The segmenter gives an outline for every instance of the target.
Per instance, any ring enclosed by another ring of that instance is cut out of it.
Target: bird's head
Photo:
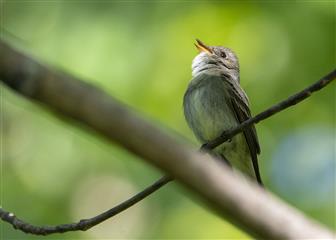
[[[231,75],[239,75],[239,64],[238,59],[235,53],[230,49],[225,47],[219,46],[208,46],[196,38],[197,43],[195,45],[197,49],[201,52],[195,57],[192,63],[192,70],[193,76],[195,76],[202,72],[206,72],[210,71],[210,73],[214,71],[221,72]]]

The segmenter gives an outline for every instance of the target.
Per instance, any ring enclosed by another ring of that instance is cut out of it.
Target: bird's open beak
[[[211,47],[206,46],[203,42],[198,39],[196,39],[197,44],[196,42],[195,44],[196,48],[201,52],[205,52],[209,54],[212,54],[213,53],[211,49],[209,48]]]

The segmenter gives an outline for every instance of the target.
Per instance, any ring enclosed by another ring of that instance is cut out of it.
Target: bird
[[[251,117],[248,97],[240,85],[240,69],[237,55],[230,48],[219,46],[208,46],[201,41],[196,39],[195,47],[199,50],[199,54],[193,59],[191,68],[192,70],[192,79],[189,84],[183,98],[183,103],[184,115],[187,123],[199,141],[204,144],[220,136],[224,132],[229,130],[237,126]],[[264,186],[259,172],[258,157],[261,151],[256,130],[254,124],[233,137],[228,141],[212,149],[210,153],[224,161],[230,168],[235,169],[241,172],[250,179],[257,182],[260,186]]]

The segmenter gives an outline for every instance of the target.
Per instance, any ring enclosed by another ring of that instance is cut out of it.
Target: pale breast
[[[228,105],[231,102],[228,102],[229,97],[222,79],[218,76],[214,76],[204,75],[204,79],[195,83],[191,83],[184,99],[184,108],[186,120],[198,139],[202,142],[206,142],[217,137],[224,131],[238,125],[237,121],[231,109]],[[200,79],[203,76],[199,76]]]

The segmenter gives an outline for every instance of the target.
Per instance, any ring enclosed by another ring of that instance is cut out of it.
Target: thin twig
[[[62,233],[70,231],[83,231],[87,230],[100,223],[110,218],[127,209],[148,196],[152,193],[160,188],[172,180],[170,177],[164,176],[148,187],[127,200],[112,208],[94,217],[87,219],[83,219],[78,222],[74,223],[58,225],[54,226],[39,226],[33,225],[22,220],[18,218],[12,213],[6,211],[2,208],[0,208],[0,216],[2,220],[9,223],[16,229],[18,229],[26,233],[37,235],[47,235],[55,233]]]
[[[336,69],[325,76],[318,81],[301,91],[274,105],[264,111],[249,119],[245,121],[236,127],[230,130],[224,132],[217,138],[207,143],[202,146],[203,149],[212,149],[216,147],[230,139],[245,129],[252,125],[268,118],[275,114],[280,112],[291,106],[295,105],[300,102],[309,97],[315,92],[323,88],[333,81],[336,77]]]

